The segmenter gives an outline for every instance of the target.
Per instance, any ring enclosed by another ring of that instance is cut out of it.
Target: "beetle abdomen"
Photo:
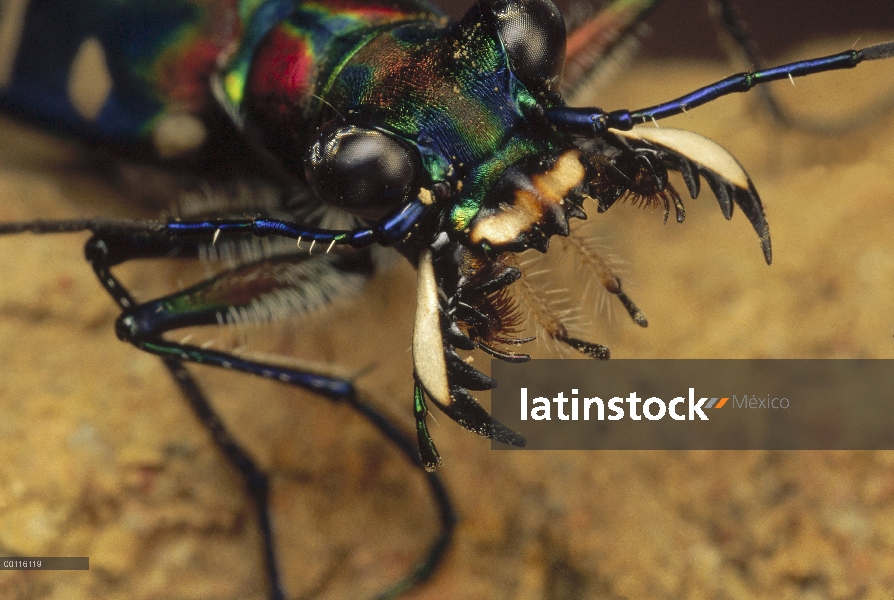
[[[206,2],[191,0],[140,0],[125,2],[90,0],[75,3],[64,0],[12,0],[0,13],[0,108],[50,129],[125,148],[148,146],[161,158],[174,158],[199,150],[215,129],[228,120],[219,118],[226,113],[240,123],[246,98],[253,98],[255,113],[268,117],[286,112],[301,125],[307,117],[308,101],[325,82],[325,77],[356,44],[355,38],[388,22],[430,17],[433,11],[420,3],[406,1],[376,4],[338,0],[315,2],[268,0],[259,4],[229,0]]]
[[[211,4],[181,0],[129,2],[125,3],[100,0],[75,3],[58,0],[43,0],[29,3],[24,13],[16,15],[13,9],[3,15],[5,31],[16,31],[4,43],[11,59],[5,72],[0,73],[3,106],[43,125],[94,138],[103,138],[124,143],[149,137],[166,116],[174,114],[201,114],[209,102],[208,80],[220,55],[240,34],[238,23],[233,22],[230,1]],[[20,23],[9,23],[17,17]]]

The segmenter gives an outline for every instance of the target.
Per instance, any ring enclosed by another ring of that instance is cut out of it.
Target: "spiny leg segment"
[[[37,221],[0,225],[0,234],[27,231],[46,233],[90,230],[95,234],[86,244],[85,253],[101,284],[123,311],[116,324],[118,336],[140,349],[160,357],[195,414],[210,433],[214,443],[238,472],[254,505],[262,540],[265,568],[270,584],[270,597],[274,600],[285,600],[286,596],[277,562],[269,505],[270,486],[268,477],[234,438],[209,402],[184,362],[211,365],[264,377],[314,392],[334,402],[345,402],[370,423],[398,448],[411,463],[422,470],[423,465],[416,443],[357,390],[349,380],[258,361],[245,359],[232,354],[165,340],[163,334],[180,328],[222,322],[221,310],[234,307],[220,302],[240,284],[239,269],[231,270],[182,292],[141,305],[110,271],[113,266],[138,258],[195,257],[207,241],[202,235],[174,235],[163,223],[106,219],[64,221]],[[423,472],[438,511],[441,531],[422,559],[406,576],[376,597],[382,599],[395,598],[432,575],[442,559],[452,537],[456,516],[448,493],[440,477],[432,472]],[[267,261],[260,261],[241,270],[262,270]],[[363,270],[362,266],[349,264],[341,268]],[[250,289],[245,296],[246,305],[253,299]]]

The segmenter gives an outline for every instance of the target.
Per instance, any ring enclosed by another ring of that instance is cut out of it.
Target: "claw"
[[[715,195],[725,217],[730,220],[733,210],[733,202],[740,207],[758,235],[766,262],[770,264],[772,257],[769,230],[761,201],[749,177],[737,160],[717,143],[693,132],[670,128],[637,127],[630,131],[609,130],[610,132],[634,148],[646,147],[665,152],[665,162],[679,169],[692,196],[696,197],[699,191],[697,175],[704,176]]]
[[[470,286],[465,289],[464,293],[472,293],[482,295],[486,294],[498,289],[505,287],[518,280],[521,276],[521,271],[515,267],[505,267],[502,271],[482,284],[475,286]]]
[[[522,363],[530,360],[530,355],[523,353],[512,353],[503,351],[485,343],[479,343],[480,348],[489,354],[503,361],[513,363]]]
[[[677,223],[683,223],[685,219],[685,209],[681,199],[679,195],[675,190],[671,189],[672,193],[672,197],[674,205],[676,218]]]
[[[497,385],[496,381],[475,368],[463,360],[453,350],[449,350],[445,352],[450,380],[458,384],[464,388],[479,391],[484,391],[494,389]]]
[[[557,340],[579,351],[589,357],[599,360],[606,360],[610,358],[610,350],[606,346],[582,340],[565,335],[556,337]]]
[[[722,180],[716,177],[708,176],[706,178],[719,204],[724,217],[729,221],[732,217],[733,206],[730,191]]]
[[[697,169],[693,169],[693,163],[690,161],[680,157],[680,160],[674,161],[674,165],[682,175],[683,179],[691,198],[696,199],[700,192],[700,178]]]
[[[747,190],[743,189],[734,189],[733,199],[740,208],[755,230],[758,234],[765,260],[768,265],[772,263],[772,252],[769,229],[761,202],[753,185],[749,182],[749,187]]]
[[[444,337],[444,341],[455,348],[468,351],[478,348],[477,344],[462,332],[454,321],[442,313],[441,318],[442,333]]]
[[[587,216],[586,212],[579,206],[573,202],[569,201],[565,204],[566,213],[568,218],[574,218],[582,220],[586,220]]]
[[[496,421],[471,395],[466,389],[454,385],[451,389],[452,402],[448,405],[442,406],[437,400],[433,400],[446,415],[468,430],[493,440],[519,447],[524,447],[526,443],[524,437]]]

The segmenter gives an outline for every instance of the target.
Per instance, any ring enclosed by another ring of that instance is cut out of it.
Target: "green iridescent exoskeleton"
[[[321,121],[380,132],[407,144],[421,163],[412,194],[396,200],[404,203],[420,192],[425,196],[435,189],[436,210],[454,236],[469,236],[474,220],[489,203],[494,209],[506,199],[495,192],[510,167],[546,171],[562,152],[573,148],[573,138],[559,134],[541,118],[543,110],[564,104],[555,91],[564,59],[564,24],[551,3],[535,3],[544,14],[540,27],[543,40],[527,39],[538,52],[536,69],[522,62],[529,58],[520,51],[518,40],[506,40],[515,15],[499,16],[500,6],[482,5],[473,7],[461,21],[447,25],[408,23],[381,32],[356,50],[332,76],[321,94]],[[568,231],[563,218],[555,219],[553,207],[541,208],[529,220],[539,221],[537,235],[547,236]],[[494,240],[478,236],[483,246],[527,243],[528,229]],[[315,181],[314,164],[319,152],[310,160],[309,179],[325,197],[326,181]],[[329,131],[318,144],[335,143]],[[563,192],[584,184],[581,177]]]

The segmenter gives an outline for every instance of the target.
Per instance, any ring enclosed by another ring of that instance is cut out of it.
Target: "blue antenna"
[[[894,57],[894,42],[887,42],[858,50],[851,50],[833,55],[791,63],[750,73],[739,73],[694,91],[677,99],[650,107],[633,111],[621,109],[607,113],[598,108],[557,107],[545,111],[545,118],[558,129],[576,135],[585,136],[602,134],[608,129],[629,130],[635,125],[664,119],[713,101],[723,96],[738,92],[745,92],[757,85],[773,81],[803,76],[823,72],[852,68],[863,61],[884,59]]]

